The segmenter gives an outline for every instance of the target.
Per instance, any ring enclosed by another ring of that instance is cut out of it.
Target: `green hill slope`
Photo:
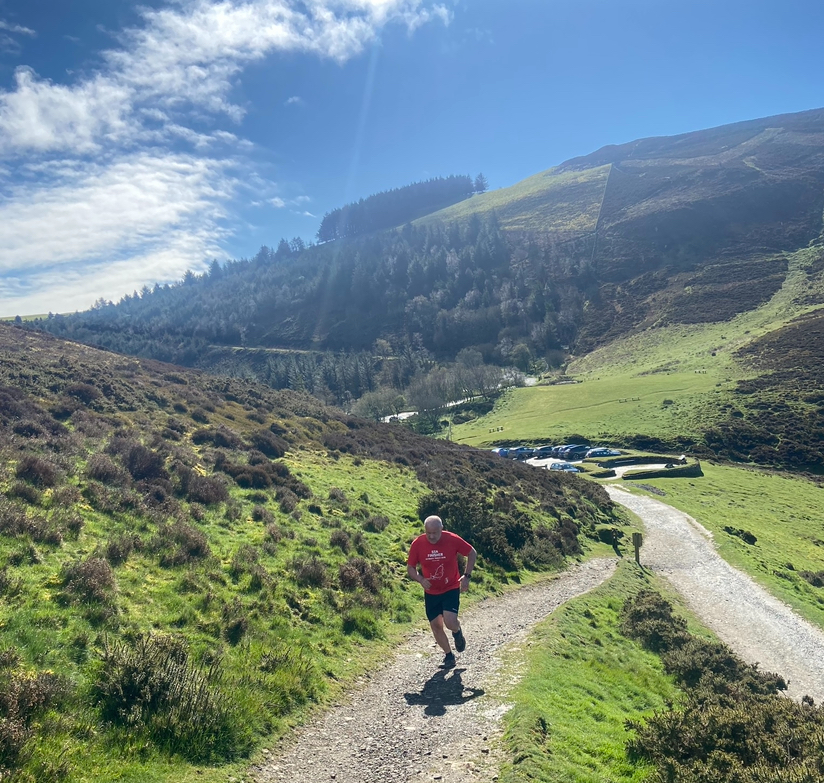
[[[311,705],[332,696],[420,616],[419,596],[405,577],[405,551],[420,528],[419,504],[443,509],[448,526],[472,538],[481,555],[474,582],[479,597],[498,590],[516,571],[558,569],[599,522],[614,522],[613,507],[599,487],[498,460],[484,452],[414,435],[403,428],[370,423],[321,406],[314,398],[101,351],[0,324],[0,729],[0,774],[36,781],[157,781],[222,780],[267,737],[282,732]]]

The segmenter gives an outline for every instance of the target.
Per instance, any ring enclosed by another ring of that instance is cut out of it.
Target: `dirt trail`
[[[266,762],[251,767],[247,777],[260,783],[317,783],[328,780],[338,783],[422,783],[435,780],[444,783],[486,783],[496,780],[500,761],[495,750],[507,704],[500,701],[515,682],[500,683],[502,649],[524,640],[533,625],[566,601],[596,587],[612,575],[616,561],[601,559],[578,565],[551,582],[524,588],[485,602],[461,614],[469,643],[456,668],[446,671],[438,668],[441,658],[428,633],[417,632],[396,653],[386,667],[361,683],[342,704],[319,716],[275,752],[265,752]],[[808,693],[818,701],[824,699],[824,635],[719,557],[714,548],[711,534],[685,514],[654,499],[633,495],[617,486],[607,486],[611,498],[641,516],[646,528],[641,562],[666,578],[683,594],[694,612],[744,659],[783,675],[790,682],[789,695],[797,699]],[[486,692],[494,686],[495,697]]]
[[[334,708],[297,733],[287,748],[268,754],[270,761],[250,768],[249,777],[262,783],[323,783],[385,783],[439,781],[443,783],[487,783],[496,779],[499,762],[492,742],[500,733],[500,718],[508,706],[485,692],[493,685],[498,696],[507,690],[499,681],[502,647],[524,640],[532,626],[567,601],[598,586],[611,576],[617,562],[601,558],[578,565],[549,582],[530,586],[484,602],[461,614],[468,642],[456,668],[447,671],[437,668],[442,659],[428,632],[418,632],[403,645],[388,666],[348,696],[346,703]]]
[[[727,644],[746,661],[758,664],[762,670],[777,672],[789,681],[788,695],[797,699],[808,693],[818,702],[824,699],[824,633],[798,616],[787,606],[760,587],[750,578],[732,567],[717,554],[710,533],[689,516],[657,500],[632,494],[618,486],[606,486],[611,498],[635,513],[643,520],[646,529],[641,555],[642,564],[665,577],[685,598],[693,611]]]

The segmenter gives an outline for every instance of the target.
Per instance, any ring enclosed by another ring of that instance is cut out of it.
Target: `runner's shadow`
[[[461,674],[466,669],[449,669],[438,671],[426,682],[420,692],[414,693],[405,693],[404,697],[409,705],[425,705],[424,714],[431,717],[440,716],[446,713],[446,707],[450,705],[459,705],[467,702],[484,694],[484,689],[472,688],[464,685],[461,678]]]

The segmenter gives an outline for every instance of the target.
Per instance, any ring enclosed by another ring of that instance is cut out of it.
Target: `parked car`
[[[509,449],[501,447],[491,449],[492,453],[505,458],[509,456]]]
[[[551,456],[556,458],[560,456],[561,451],[568,447],[569,444],[559,444],[561,445],[556,445],[552,447],[551,452]]]
[[[545,459],[551,457],[554,446],[547,445],[536,448],[531,457],[538,459]]]
[[[589,450],[586,454],[586,458],[620,456],[622,452],[618,450],[604,447],[597,447]]]
[[[568,446],[560,453],[560,457],[566,460],[574,460],[583,458],[590,448],[588,445],[578,444]]]
[[[558,462],[550,464],[549,469],[552,470],[560,471],[578,473],[583,471],[580,468],[568,462]]]
[[[529,458],[533,455],[534,449],[530,447],[521,446],[514,449],[510,449],[508,455],[509,458],[520,460],[524,460]]]

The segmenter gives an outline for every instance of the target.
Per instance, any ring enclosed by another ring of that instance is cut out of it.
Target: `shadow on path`
[[[447,706],[463,704],[484,694],[484,689],[465,686],[462,681],[461,675],[466,669],[450,669],[436,672],[424,685],[420,692],[403,694],[408,705],[425,705],[424,714],[430,717],[445,715]]]

